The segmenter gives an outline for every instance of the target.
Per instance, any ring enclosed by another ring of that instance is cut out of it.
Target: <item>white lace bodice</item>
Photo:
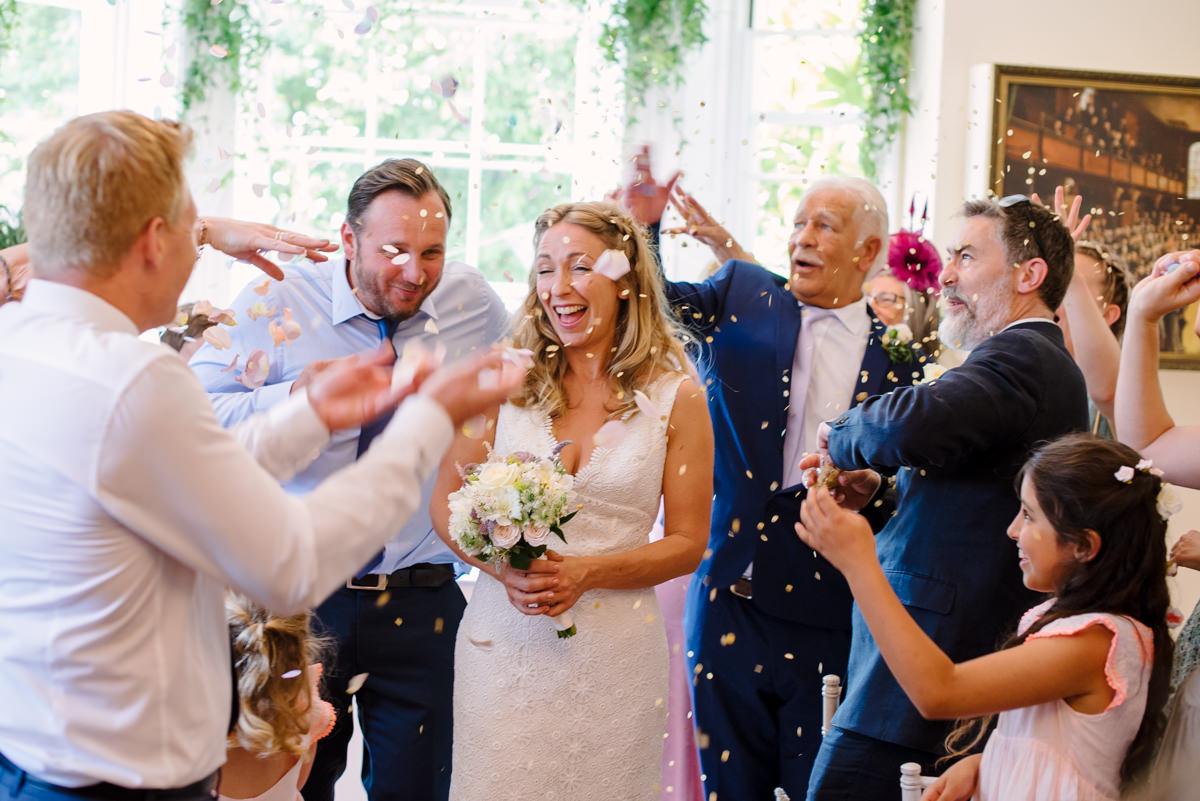
[[[575,476],[572,505],[581,507],[579,513],[564,528],[566,543],[553,537],[549,547],[565,555],[591,555],[626,551],[646,544],[658,512],[666,450],[666,430],[676,390],[684,377],[675,374],[665,376],[653,385],[647,395],[658,408],[660,414],[657,420],[640,411],[625,415],[623,421],[627,426],[625,438],[613,447],[596,447]],[[548,456],[557,444],[550,417],[540,410],[506,405],[501,408],[497,423],[494,450],[502,454],[524,449],[539,456]],[[573,536],[573,532],[584,532],[588,535]]]

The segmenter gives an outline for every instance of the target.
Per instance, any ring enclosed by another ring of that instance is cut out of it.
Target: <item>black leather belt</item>
[[[22,770],[0,754],[0,772],[15,775],[18,783],[24,783],[59,793],[100,801],[166,801],[171,799],[194,798],[200,796],[216,797],[215,789],[218,781],[219,771],[215,772],[207,777],[184,787],[168,789],[136,789],[123,787],[109,783],[101,783],[75,788],[59,786],[39,779]]]
[[[454,579],[455,571],[451,564],[421,563],[404,568],[399,569],[389,574],[370,574],[354,577],[347,581],[346,587],[350,589],[373,591],[381,591],[391,588],[439,587]]]

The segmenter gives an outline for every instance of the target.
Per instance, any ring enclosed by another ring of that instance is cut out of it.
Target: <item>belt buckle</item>
[[[736,596],[748,600],[752,598],[752,580],[743,576],[734,583],[729,586],[730,592]]]
[[[346,587],[350,589],[373,591],[383,591],[387,589],[388,583],[388,574],[368,574],[367,576],[359,577],[355,576],[347,580]],[[374,577],[376,584],[358,583]]]

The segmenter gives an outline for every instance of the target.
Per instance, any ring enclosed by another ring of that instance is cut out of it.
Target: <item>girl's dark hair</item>
[[[1071,434],[1038,448],[1017,475],[1017,490],[1028,477],[1038,503],[1062,545],[1086,545],[1088,529],[1099,534],[1100,547],[1093,559],[1076,564],[1055,591],[1054,603],[1025,632],[1011,636],[1002,647],[1015,647],[1054,620],[1074,615],[1099,612],[1125,616],[1146,625],[1153,634],[1154,657],[1143,720],[1121,766],[1120,775],[1123,790],[1145,777],[1164,726],[1163,709],[1168,692],[1173,646],[1167,627],[1169,600],[1166,578],[1166,523],[1157,510],[1157,498],[1163,481],[1146,470],[1134,470],[1128,485],[1116,480],[1115,473],[1123,466],[1135,467],[1142,458],[1128,446],[1088,434]],[[948,737],[945,745],[953,757],[971,750],[990,728],[992,716],[961,722]]]

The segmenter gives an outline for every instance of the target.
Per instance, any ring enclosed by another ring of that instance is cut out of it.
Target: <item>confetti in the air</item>
[[[303,673],[300,669],[293,669],[281,674],[281,679],[290,679],[298,677]]]
[[[613,448],[620,444],[628,433],[628,429],[625,423],[618,420],[610,420],[602,425],[597,431],[593,437],[593,443],[596,448]]]
[[[596,262],[593,269],[597,273],[614,281],[618,280],[630,272],[630,264],[627,256],[623,251],[612,249],[605,251]]]
[[[424,332],[434,335],[438,335],[439,331],[438,327],[433,319],[428,319],[424,325]]]
[[[205,342],[220,350],[227,349],[232,346],[232,341],[230,335],[226,329],[216,326],[205,329],[201,336]]]
[[[360,673],[351,677],[347,685],[346,692],[347,695],[352,695],[356,693],[361,689],[368,677],[369,673]]]
[[[408,263],[411,259],[411,255],[407,253],[400,253],[391,259],[391,263],[398,266]]]
[[[272,317],[279,311],[275,305],[269,306],[264,302],[260,301],[247,308],[247,315],[251,321],[255,321],[260,318],[268,317]]]
[[[265,296],[268,292],[272,280],[268,278],[253,287],[253,291],[260,296]]]
[[[235,379],[249,389],[257,389],[264,385],[269,372],[270,363],[265,351],[258,349],[252,352],[247,358],[244,371]]]
[[[660,419],[662,415],[660,410],[656,404],[652,401],[640,390],[634,390],[634,394],[635,402],[640,411],[641,411],[649,417],[653,419]]]
[[[235,369],[238,363],[240,358],[240,354],[236,354],[230,364],[225,367],[221,369],[221,372],[231,372]]]
[[[218,44],[213,44],[209,50],[210,54],[217,58],[225,58],[228,54],[228,49]]]

